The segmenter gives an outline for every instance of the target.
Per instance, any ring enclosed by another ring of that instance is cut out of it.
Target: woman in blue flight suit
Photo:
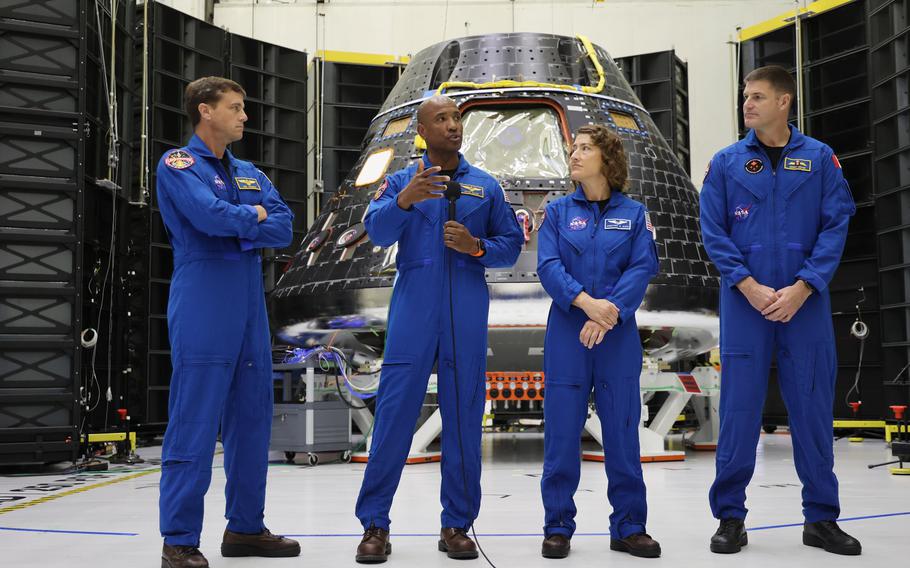
[[[545,455],[541,489],[545,512],[543,557],[564,559],[569,553],[576,511],[573,497],[580,478],[580,437],[592,391],[603,430],[605,468],[609,478],[608,497],[613,509],[610,519],[611,549],[642,557],[659,557],[660,545],[646,534],[646,492],[641,470],[638,431],[640,412],[639,382],[642,363],[642,351],[635,315],[651,278],[659,271],[653,229],[644,206],[621,193],[628,177],[628,162],[619,137],[602,124],[579,128],[571,153],[571,177],[578,185],[575,192],[549,204],[539,233],[538,272],[542,284],[552,299],[545,340]]]

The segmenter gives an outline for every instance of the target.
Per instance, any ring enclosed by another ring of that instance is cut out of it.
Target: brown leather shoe
[[[208,568],[209,564],[207,560],[197,547],[187,546],[170,546],[164,543],[161,558],[161,568]]]
[[[442,528],[440,534],[440,538],[438,542],[438,550],[447,553],[448,558],[457,559],[474,559],[478,557],[478,553],[476,545],[467,535],[465,529],[459,528]]]
[[[273,534],[267,529],[257,534],[246,534],[233,532],[226,529],[221,546],[221,556],[226,557],[294,557],[300,555],[300,546],[297,541]]]
[[[633,556],[647,558],[656,558],[660,556],[661,552],[659,543],[651,538],[647,533],[638,533],[622,539],[611,539],[610,546],[610,550],[627,552]]]
[[[360,543],[357,548],[355,559],[357,563],[382,563],[386,561],[392,550],[389,540],[389,532],[381,528],[372,526],[366,529]]]
[[[562,534],[552,534],[543,541],[541,554],[545,558],[552,558],[556,559],[565,558],[569,555],[570,549],[570,539],[566,536]]]

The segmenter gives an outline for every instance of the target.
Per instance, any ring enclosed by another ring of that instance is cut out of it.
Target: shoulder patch
[[[652,240],[657,241],[657,236],[656,231],[652,223],[649,212],[647,211],[644,212],[646,228],[652,235]]]
[[[836,155],[832,153],[832,161],[834,165],[837,169],[842,169],[839,161]]]
[[[508,192],[500,186],[502,190],[503,196],[505,203],[511,205],[511,201]]]
[[[709,161],[705,168],[703,180],[703,184],[705,183],[709,174],[710,170],[711,162]]]
[[[374,194],[372,199],[375,201],[381,198],[384,193],[388,187],[389,183],[388,182],[388,178],[385,178]]]
[[[195,164],[195,159],[188,152],[181,150],[176,150],[168,154],[165,160],[165,164],[173,169],[182,170],[190,167]]]

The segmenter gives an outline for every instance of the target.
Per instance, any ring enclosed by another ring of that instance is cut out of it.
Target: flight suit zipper
[[[777,171],[791,150],[789,142],[781,152],[778,163],[771,169],[773,184],[770,192],[771,216],[772,218],[770,223],[771,231],[770,239],[772,247],[772,257],[774,265],[773,271],[774,283],[776,288],[779,274],[778,267],[779,266],[777,228],[778,220],[776,213],[775,195],[777,192]],[[763,147],[759,146],[760,152],[765,156],[769,163],[771,162],[770,157]]]
[[[595,240],[601,229],[600,227],[612,205],[608,202],[607,206],[602,211],[599,209],[599,205],[594,205],[595,210],[594,215],[596,222],[594,225],[594,229],[591,235],[591,239]],[[596,283],[598,271],[597,269],[600,264],[597,257],[600,251],[595,242],[594,247],[593,245],[594,254],[591,255],[593,264],[591,268],[591,274],[593,275],[592,290],[592,296],[596,291]],[[589,201],[589,208],[591,205]]]
[[[217,159],[219,168],[226,177],[231,188],[231,203],[235,204],[240,204],[240,200],[239,189],[233,176],[234,170],[232,165],[230,166],[229,171],[225,170],[223,162]]]

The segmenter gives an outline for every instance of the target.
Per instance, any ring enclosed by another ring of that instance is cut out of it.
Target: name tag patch
[[[466,184],[461,184],[462,191],[462,195],[470,196],[483,199],[484,195],[484,191],[483,187],[474,185]]]
[[[237,184],[239,190],[244,191],[261,191],[259,184],[257,179],[253,178],[239,177],[234,177],[235,181]]]
[[[604,220],[604,230],[620,230],[627,231],[631,230],[631,219],[614,219],[608,218]]]
[[[784,165],[784,169],[787,170],[807,172],[811,172],[811,160],[794,158],[788,158],[785,158]]]

